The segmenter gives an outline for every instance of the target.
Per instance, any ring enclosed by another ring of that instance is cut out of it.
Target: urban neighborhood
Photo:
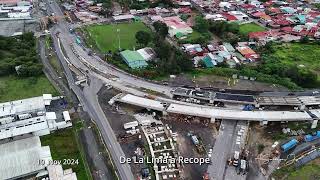
[[[0,0],[0,153],[0,179],[57,180],[131,180],[135,179],[148,180],[312,180],[320,179],[320,130],[318,124],[320,117],[320,17],[320,1],[314,0],[110,0]]]

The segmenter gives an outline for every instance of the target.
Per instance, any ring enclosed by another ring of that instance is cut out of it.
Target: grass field
[[[43,75],[44,76],[37,77],[23,78],[19,78],[15,76],[8,76],[0,77],[0,102],[4,102],[8,101],[15,100],[37,96],[41,96],[42,94],[47,93],[52,94],[56,96],[58,93],[45,76]]]
[[[200,33],[194,30],[191,34],[187,35],[188,36],[184,39],[179,40],[179,43],[192,43],[190,42],[196,43],[196,40],[202,36]]]
[[[292,167],[286,168],[282,168],[278,170],[277,170],[271,175],[276,179],[295,180],[303,180],[320,179],[320,169],[319,160],[317,159],[305,165],[300,168],[296,169]]]
[[[293,64],[307,68],[313,71],[318,74],[319,77],[320,73],[320,61],[318,60],[320,56],[320,45],[316,44],[310,44],[292,43],[288,43],[286,44],[276,45],[272,48],[276,51],[272,54],[279,58],[284,63],[289,64]]]
[[[110,50],[114,52],[114,51],[118,50],[119,44],[117,28],[121,31],[119,32],[120,38],[120,45],[122,49],[133,49],[136,45],[136,41],[135,36],[136,32],[143,30],[144,31],[150,32],[152,31],[141,22],[134,22],[132,23],[115,24],[109,25],[96,25],[90,26],[86,28],[87,36],[89,36],[89,39],[87,39],[87,42],[97,48],[102,52],[106,52]]]
[[[72,128],[64,129],[57,131],[52,134],[47,135],[45,136],[41,136],[41,144],[44,146],[48,145],[49,146],[50,146],[51,153],[53,160],[59,160],[63,161],[63,159],[71,159],[78,160],[79,164],[67,165],[63,165],[64,169],[68,168],[72,168],[73,171],[76,172],[77,178],[80,180],[86,180],[91,179],[87,174],[87,170],[85,167],[84,161],[81,154],[80,149],[79,151],[80,148],[77,142],[76,137],[75,127]]]
[[[247,33],[253,32],[257,32],[266,30],[265,29],[265,28],[254,23],[247,23],[249,24],[244,24],[240,25],[239,29],[240,33],[240,34],[247,35],[249,34]]]

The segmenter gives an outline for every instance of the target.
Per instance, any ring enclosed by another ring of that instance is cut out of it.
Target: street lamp
[[[119,44],[118,42],[119,46],[119,52],[121,50],[120,41],[120,29],[117,29],[118,36],[118,40]]]

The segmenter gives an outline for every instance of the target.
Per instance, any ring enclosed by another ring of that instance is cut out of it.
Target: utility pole
[[[117,29],[118,37],[118,42],[119,48],[118,46],[120,52],[121,49],[120,38],[120,29]]]

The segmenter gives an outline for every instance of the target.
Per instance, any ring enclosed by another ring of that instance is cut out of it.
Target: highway
[[[130,180],[134,179],[130,166],[127,164],[120,164],[119,158],[125,155],[120,145],[117,141],[117,139],[114,133],[98,102],[97,95],[97,91],[105,84],[99,80],[95,77],[91,75],[89,71],[88,78],[90,83],[82,90],[79,86],[75,85],[75,81],[72,73],[69,68],[70,66],[69,62],[71,61],[73,65],[85,71],[89,69],[80,62],[72,51],[70,45],[66,45],[72,41],[72,37],[68,36],[69,31],[68,24],[64,21],[59,21],[51,30],[50,28],[54,45],[58,58],[63,66],[65,73],[70,89],[72,89],[78,98],[84,110],[87,111],[90,116],[96,123],[107,146],[117,170],[120,179],[126,180]],[[63,15],[60,8],[56,2],[52,0],[52,3],[47,2],[50,10],[57,15]],[[57,32],[59,37],[64,40],[61,40],[56,36]],[[60,45],[61,43],[63,46],[63,51]],[[67,57],[62,53],[66,52]]]
[[[125,155],[119,144],[111,127],[98,102],[97,92],[105,83],[110,81],[109,79],[105,79],[105,75],[117,79],[115,83],[121,84],[121,89],[135,89],[138,93],[145,89],[152,90],[170,96],[171,87],[166,86],[131,75],[123,71],[118,69],[102,60],[97,56],[88,56],[88,49],[75,43],[75,35],[70,33],[69,30],[70,25],[62,19],[50,29],[54,45],[58,58],[63,66],[69,86],[75,93],[84,109],[96,123],[107,146],[116,167],[120,179],[126,180],[130,180],[134,179],[130,166],[127,164],[122,164],[118,161],[120,157]],[[217,140],[215,144],[212,158],[213,162],[208,169],[208,174],[216,179],[224,179],[226,171],[225,164],[230,155],[228,150],[232,149],[232,142],[234,138],[234,134],[236,125],[236,121],[231,121],[223,120],[222,123],[223,128],[219,133]],[[89,84],[82,89],[75,84],[74,76],[70,70],[70,66],[73,66],[86,74]],[[46,0],[46,4],[49,6],[48,11],[49,14],[54,13],[58,16],[64,16],[58,4],[53,0],[51,4]]]

